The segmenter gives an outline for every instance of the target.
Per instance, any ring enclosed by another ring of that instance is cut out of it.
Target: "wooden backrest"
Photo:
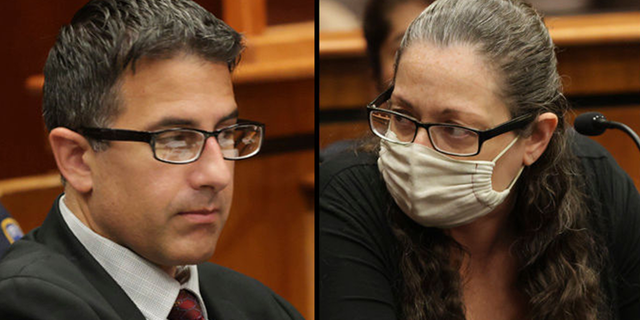
[[[52,173],[50,174],[40,175],[0,180],[0,202],[20,225],[25,234],[42,223],[57,196],[62,193],[63,189],[59,173]]]

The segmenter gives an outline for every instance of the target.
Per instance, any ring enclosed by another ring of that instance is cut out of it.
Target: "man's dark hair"
[[[45,81],[43,91],[43,116],[48,130],[58,127],[76,129],[80,127],[105,127],[122,112],[119,100],[119,81],[129,66],[134,73],[136,61],[141,58],[166,59],[182,53],[193,54],[211,62],[225,63],[231,72],[239,60],[243,49],[242,36],[223,22],[191,0],[92,0],[76,13],[70,24],[62,27],[56,42],[50,51],[44,69]]]

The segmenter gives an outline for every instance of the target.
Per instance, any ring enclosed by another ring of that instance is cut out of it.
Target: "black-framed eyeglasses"
[[[264,134],[264,124],[257,122],[239,119],[238,123],[210,132],[198,129],[180,128],[161,130],[152,132],[105,128],[80,128],[78,132],[88,138],[100,141],[104,140],[113,141],[135,141],[148,143],[153,150],[154,158],[162,162],[174,164],[186,164],[198,160],[204,148],[206,140],[211,137],[216,138],[225,160],[240,160],[250,158],[258,153],[262,145]]]
[[[536,114],[525,114],[512,119],[488,130],[479,130],[454,124],[432,123],[423,123],[412,117],[389,109],[387,105],[393,91],[392,86],[376,98],[373,102],[367,105],[369,125],[373,133],[384,140],[400,144],[409,144],[414,142],[419,128],[424,128],[427,132],[430,141],[435,150],[444,154],[463,157],[474,156],[480,153],[481,147],[484,142],[499,135],[524,127],[536,118]]]

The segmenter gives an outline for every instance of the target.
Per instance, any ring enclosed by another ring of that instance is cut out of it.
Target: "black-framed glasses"
[[[484,142],[499,135],[524,127],[536,118],[536,114],[525,114],[512,119],[488,130],[479,130],[454,124],[432,123],[423,123],[412,117],[389,109],[388,102],[393,90],[392,86],[367,105],[369,125],[373,133],[384,140],[400,144],[409,144],[414,142],[419,128],[424,128],[427,132],[430,141],[435,150],[444,154],[463,157],[474,156],[480,153],[481,147]]]
[[[149,143],[153,151],[154,158],[162,162],[174,164],[186,164],[198,160],[204,148],[206,140],[211,137],[216,138],[225,160],[240,160],[249,158],[257,154],[261,148],[264,136],[264,124],[246,120],[238,120],[238,123],[210,132],[198,129],[184,128],[178,128],[162,130],[152,132],[105,128],[81,128],[77,131],[84,136],[95,140],[122,141],[136,141]]]

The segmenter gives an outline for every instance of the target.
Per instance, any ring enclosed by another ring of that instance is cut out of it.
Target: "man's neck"
[[[96,229],[93,224],[93,222],[88,214],[89,210],[86,201],[72,189],[67,187],[65,190],[64,203],[71,212],[75,216],[86,226],[94,232],[100,234]]]
[[[65,190],[64,203],[74,216],[76,216],[81,222],[95,233],[112,241],[114,239],[110,239],[101,233],[95,226],[95,224],[89,213],[89,209],[87,203],[84,198],[83,198],[74,191]],[[168,274],[171,277],[175,279],[176,275],[177,266],[161,266],[156,264],[156,266]]]

